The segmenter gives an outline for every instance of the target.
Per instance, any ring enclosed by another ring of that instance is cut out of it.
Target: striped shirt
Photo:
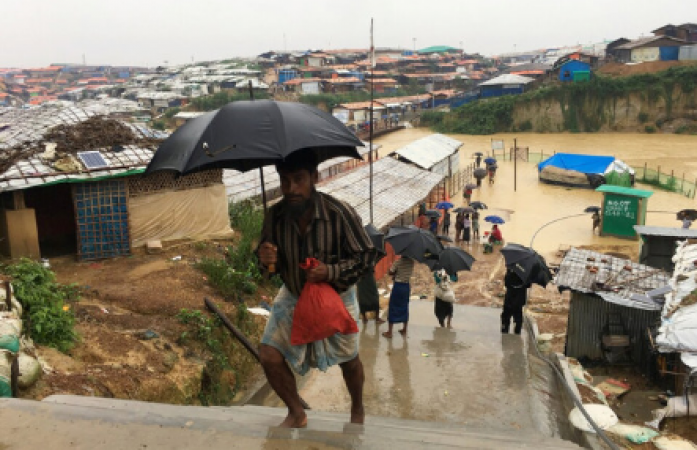
[[[414,260],[410,258],[406,257],[402,257],[394,262],[390,270],[390,273],[394,274],[394,282],[409,283],[413,273],[414,267]]]
[[[340,293],[345,291],[359,279],[375,263],[377,252],[362,225],[361,219],[352,207],[326,194],[317,192],[313,196],[315,213],[307,228],[304,237],[300,232],[297,222],[289,218],[284,209],[284,201],[279,202],[270,208],[264,222],[261,242],[272,242],[278,247],[278,261],[276,268],[286,286],[294,295],[299,296],[306,281],[306,273],[299,265],[307,258],[315,258],[328,266],[328,282]]]

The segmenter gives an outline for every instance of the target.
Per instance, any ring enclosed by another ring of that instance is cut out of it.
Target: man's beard
[[[293,219],[297,219],[301,217],[310,207],[312,203],[312,199],[302,199],[302,200],[295,198],[292,199],[296,201],[290,201],[289,198],[284,198],[286,215]]]

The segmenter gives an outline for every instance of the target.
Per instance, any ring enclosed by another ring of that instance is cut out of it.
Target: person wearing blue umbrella
[[[445,237],[449,235],[449,230],[451,218],[450,215],[448,208],[443,211],[442,233]]]

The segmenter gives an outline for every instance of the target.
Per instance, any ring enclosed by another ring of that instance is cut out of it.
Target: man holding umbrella
[[[305,282],[326,282],[339,293],[346,308],[355,319],[359,319],[355,284],[363,274],[373,266],[376,256],[376,251],[353,208],[330,196],[316,191],[315,186],[318,178],[316,154],[311,150],[303,149],[292,153],[276,166],[280,177],[283,200],[270,208],[266,216],[258,256],[263,268],[277,269],[284,284],[275,299],[260,347],[260,358],[269,383],[288,408],[288,415],[280,426],[294,428],[306,427],[307,420],[291,369],[302,376],[314,367],[324,371],[330,366],[340,364],[352,402],[351,423],[364,423],[364,410],[362,400],[364,378],[363,367],[358,355],[358,336],[354,334],[336,334],[323,340],[303,345],[291,345],[291,331],[295,306]],[[300,263],[309,257],[313,257],[321,261],[315,269],[301,270]]]

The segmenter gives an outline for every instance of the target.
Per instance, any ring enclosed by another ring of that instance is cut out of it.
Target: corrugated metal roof
[[[480,84],[480,86],[498,85],[511,84],[527,84],[531,82],[535,81],[534,78],[526,77],[518,75],[508,74],[504,74],[487,81]]]
[[[688,239],[689,238],[693,239],[697,237],[697,230],[679,228],[663,227],[647,226],[635,225],[634,228],[638,234],[650,236],[671,237]]]
[[[420,139],[409,144],[395,151],[394,154],[411,162],[424,169],[430,169],[438,163],[457,151],[463,144],[459,141],[441,134],[434,134]]]
[[[259,170],[253,170],[245,172],[241,172],[234,170],[224,170],[223,181],[226,187],[226,192],[229,200],[234,202],[256,197],[261,196],[261,182]],[[268,166],[263,169],[264,177],[264,184],[267,195],[280,188],[280,180],[274,166]],[[317,167],[320,173],[326,170],[343,163],[351,159],[350,157],[338,157],[323,162]],[[364,143],[365,147],[357,147],[358,152],[362,156],[368,153],[369,143]],[[381,146],[377,144],[373,144],[373,149],[379,149]]]
[[[559,271],[555,279],[555,284],[560,287],[565,287],[575,291],[597,295],[609,302],[640,309],[657,310],[662,308],[662,303],[660,297],[658,302],[646,294],[650,291],[666,286],[669,282],[669,276],[663,271],[649,266],[638,264],[626,259],[622,259],[588,250],[572,248],[566,255],[560,265]],[[597,273],[591,273],[589,267],[597,267]]]
[[[430,191],[444,179],[442,175],[426,171],[390,158],[383,158],[373,163],[373,197],[374,225],[379,229],[386,227],[429,195]],[[370,221],[369,185],[369,166],[365,165],[343,175],[333,178],[318,186],[318,190],[324,192],[350,204],[362,218],[364,225]]]

